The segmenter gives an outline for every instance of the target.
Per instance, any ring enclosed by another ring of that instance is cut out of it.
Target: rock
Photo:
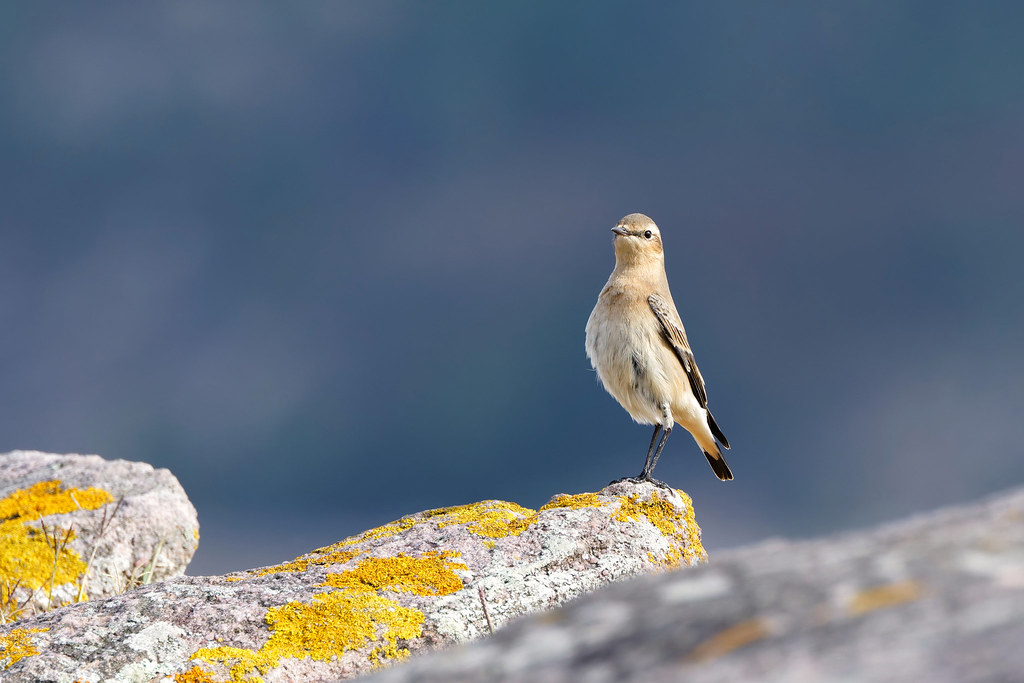
[[[807,542],[770,542],[718,555],[709,566],[616,584],[539,617],[523,618],[485,641],[428,656],[368,678],[372,683],[488,681],[686,681],[690,682],[755,681],[796,683],[824,681],[928,681],[933,683],[1022,680],[1024,667],[1024,489],[971,506],[940,511],[891,526]]]
[[[198,524],[196,512],[176,478],[167,469],[156,469],[145,463],[105,460],[95,455],[61,455],[24,451],[0,454],[0,624],[32,616],[53,606],[116,595],[136,585],[182,575],[198,544]]]
[[[425,649],[468,641],[521,615],[549,608],[617,579],[705,561],[690,499],[682,493],[623,482],[596,493],[557,496],[538,511],[495,500],[413,514],[277,566],[219,577],[187,577],[139,588],[114,598],[69,606],[0,630],[0,672],[5,663],[4,638],[9,643],[4,681],[133,681],[173,675],[177,681],[328,680],[349,677]]]

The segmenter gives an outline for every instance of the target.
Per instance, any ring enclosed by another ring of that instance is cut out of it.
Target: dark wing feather
[[[707,408],[707,397],[704,381],[696,364],[694,357],[687,340],[682,324],[670,303],[664,298],[657,294],[651,294],[648,298],[649,305],[661,324],[663,337],[678,359],[687,374],[693,394],[702,408]]]
[[[648,297],[648,304],[661,324],[663,338],[675,354],[686,373],[692,390],[701,407],[707,409],[707,398],[705,385],[691,350],[682,324],[670,303],[658,294],[653,294]],[[728,441],[709,410],[707,410],[707,421],[712,434],[726,449],[731,448]],[[723,458],[716,462],[709,454],[708,458],[720,479],[733,479]]]

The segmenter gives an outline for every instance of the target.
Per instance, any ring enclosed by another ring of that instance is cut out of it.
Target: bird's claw
[[[609,483],[609,486],[624,482],[628,482],[634,484],[649,483],[661,488],[668,490],[672,490],[672,487],[662,481],[655,479],[648,475],[643,475],[635,477],[626,477],[615,480]]]

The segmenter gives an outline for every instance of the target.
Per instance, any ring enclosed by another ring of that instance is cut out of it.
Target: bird
[[[691,434],[706,457],[715,475],[722,481],[733,480],[733,474],[721,451],[731,446],[709,409],[706,389],[670,291],[665,268],[665,258],[661,232],[653,220],[640,212],[624,216],[612,229],[616,264],[586,324],[586,353],[601,383],[636,422],[655,426],[643,469],[638,477],[627,477],[616,481],[650,482],[660,486],[668,486],[652,477],[652,473],[675,424],[679,424]]]

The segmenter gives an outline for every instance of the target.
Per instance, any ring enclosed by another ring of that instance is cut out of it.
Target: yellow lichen
[[[857,616],[880,609],[914,601],[920,598],[923,592],[922,587],[918,581],[908,580],[874,587],[860,592],[852,598],[849,608],[851,613]]]
[[[685,659],[690,662],[703,662],[716,659],[737,649],[766,638],[771,633],[768,625],[763,619],[753,618],[738,623],[722,630],[697,645]]]
[[[15,628],[5,635],[0,635],[0,667],[6,670],[23,658],[39,654],[39,651],[32,642],[30,634],[48,631],[48,628],[31,628],[27,629]]]
[[[494,549],[496,546],[496,542],[493,540],[485,540],[484,542],[483,540],[483,545],[489,549]]]
[[[404,517],[400,519],[382,526],[368,530],[363,533],[340,542],[335,546],[343,546],[352,545],[375,539],[386,538],[396,535],[426,521],[423,519],[417,519],[413,517]]]
[[[363,551],[342,550],[335,544],[285,563],[278,565],[251,571],[255,577],[263,576],[274,573],[291,572],[305,572],[311,565],[326,566],[346,563]]]
[[[464,505],[441,508],[424,512],[417,516],[409,516],[367,531],[334,545],[341,547],[354,545],[368,541],[391,537],[422,524],[434,524],[437,529],[458,524],[466,524],[469,532],[483,537],[496,538],[519,535],[538,520],[537,512],[510,502],[491,500]]]
[[[422,634],[423,613],[372,593],[359,593],[348,589],[315,595],[312,603],[291,602],[268,610],[266,620],[272,631],[270,639],[258,650],[230,647],[202,648],[192,658],[227,665],[232,681],[254,681],[287,658],[308,658],[320,661],[329,661],[347,651],[356,650],[375,640],[380,643],[370,654],[375,663],[408,656],[407,650],[398,647],[398,639],[411,639]]]
[[[468,531],[474,534],[491,538],[499,538],[519,535],[539,519],[536,511],[506,501],[483,501],[478,503],[438,509],[424,514],[432,518],[437,518],[437,528],[466,523]]]
[[[683,491],[677,489],[676,492],[682,499],[684,506],[683,518],[685,522],[685,532],[682,547],[691,551],[686,557],[687,564],[691,565],[696,561],[707,561],[707,554],[702,545],[702,535],[701,530],[696,521],[695,511],[691,497]],[[673,567],[679,564],[678,559]]]
[[[373,647],[367,658],[375,665],[403,659],[410,654],[400,642],[422,636],[424,613],[384,596],[389,592],[426,596],[449,594],[464,588],[457,571],[467,571],[466,565],[453,559],[459,554],[444,550],[415,557],[400,555],[395,557],[365,558],[348,571],[328,573],[320,586],[329,590],[314,595],[311,603],[293,602],[269,609],[265,618],[271,632],[269,640],[258,650],[224,646],[199,649],[191,658],[227,667],[233,681],[256,681],[286,658],[307,658],[328,662],[350,651]],[[508,502],[490,500],[472,504],[442,508],[399,519],[281,565],[252,572],[257,576],[284,571],[301,572],[313,565],[327,566],[346,563],[369,551],[352,549],[355,544],[388,538],[425,523],[440,529],[462,523],[468,532],[484,537],[484,546],[495,548],[495,539],[519,535],[539,520],[539,512]],[[620,497],[613,516],[620,521],[650,521],[667,537],[671,546],[662,558],[650,558],[653,563],[668,564],[691,563],[705,557],[689,497],[680,492],[685,506],[681,510],[655,493],[645,502],[637,496]],[[594,493],[558,496],[541,509],[576,509],[607,505]]]
[[[348,651],[359,649],[374,641],[378,643],[368,655],[374,665],[406,658],[409,650],[399,647],[399,641],[421,636],[424,617],[422,612],[379,595],[377,591],[390,591],[423,595],[444,595],[460,590],[464,585],[453,569],[467,569],[465,564],[450,559],[459,556],[453,552],[431,552],[419,557],[403,556],[365,559],[354,569],[340,573],[329,573],[322,585],[335,590],[314,595],[312,603],[291,602],[268,610],[265,620],[271,630],[271,638],[258,650],[229,647],[202,648],[192,658],[227,665],[233,681],[251,681],[278,665],[283,658],[309,658],[325,662]]]
[[[649,554],[651,561],[669,568],[677,566],[684,561],[688,565],[706,559],[706,553],[701,544],[699,528],[696,523],[692,502],[688,495],[681,491],[677,491],[683,502],[683,508],[679,509],[669,501],[662,498],[657,492],[653,492],[649,500],[645,501],[639,499],[639,494],[619,497],[620,505],[612,517],[618,521],[638,521],[642,516],[665,536],[669,540],[670,548],[660,560]]]
[[[355,569],[338,574],[329,574],[322,586],[355,590],[359,592],[369,592],[383,589],[420,595],[444,595],[456,592],[463,587],[463,581],[452,569],[466,570],[467,566],[460,562],[450,562],[448,558],[460,556],[457,552],[445,551],[441,553],[429,552],[418,558],[401,555],[395,557],[371,558],[361,561]]]
[[[38,519],[44,516],[67,513],[78,509],[89,510],[95,509],[113,500],[109,493],[100,489],[92,488],[82,489],[72,488],[61,490],[61,481],[52,480],[38,483],[27,489],[19,490],[0,501],[0,520],[7,521],[18,517],[24,522]]]
[[[0,584],[9,585],[17,584],[33,591],[43,586],[58,585],[74,582],[86,571],[86,565],[78,554],[69,547],[59,547],[55,563],[52,534],[55,530],[58,535],[58,544],[67,534],[67,541],[74,538],[74,532],[67,529],[47,530],[51,534],[49,542],[42,529],[30,524],[46,516],[68,513],[78,510],[93,510],[114,500],[108,492],[91,487],[86,489],[69,488],[62,490],[60,481],[53,480],[38,483],[26,489],[16,491],[0,501]]]
[[[559,508],[567,508],[573,510],[588,507],[600,507],[605,503],[599,499],[597,493],[582,493],[580,494],[570,495],[562,494],[555,497],[548,503],[541,507],[540,511]]]
[[[677,522],[681,517],[678,509],[668,501],[662,499],[658,493],[653,492],[649,501],[641,501],[638,494],[620,497],[620,506],[613,516],[617,521],[637,521],[642,515],[664,535],[670,536],[677,532]]]

